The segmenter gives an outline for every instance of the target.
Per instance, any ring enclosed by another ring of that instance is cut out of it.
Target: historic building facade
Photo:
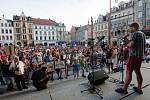
[[[36,18],[32,18],[33,24],[34,41],[35,46],[37,44],[39,44],[47,46],[52,45],[56,45],[64,41],[65,41],[65,37],[66,27],[63,23],[58,23],[50,19],[44,19]]]
[[[150,30],[150,0],[134,0],[134,10],[135,14],[134,17],[135,21],[139,23],[140,25],[140,29],[143,30]]]
[[[134,7],[133,1],[130,1],[126,3],[123,1],[119,3],[118,7],[113,7],[111,13],[111,37],[112,41],[119,39],[127,33],[127,31],[128,25],[132,23],[133,21],[134,23],[134,16],[133,12],[134,14],[133,10],[134,12],[133,5]]]
[[[99,15],[97,20],[95,21],[94,26],[94,33],[96,34],[96,38],[97,37],[105,36],[105,40],[108,41],[108,21],[106,20],[106,16],[100,15]]]
[[[21,46],[33,45],[34,44],[33,40],[34,34],[33,36],[32,25],[32,18],[30,17],[25,16],[24,12],[22,12],[20,16],[16,15],[13,16],[13,20],[14,30],[14,35],[15,39],[14,43]]]
[[[0,45],[7,45],[14,44],[14,38],[13,25],[13,21],[11,20],[5,19],[4,16],[4,14],[1,20],[0,18]]]

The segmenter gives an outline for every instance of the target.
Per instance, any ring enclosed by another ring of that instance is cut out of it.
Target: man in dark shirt
[[[123,87],[124,88],[119,88],[115,90],[115,91],[119,93],[125,94],[129,93],[127,91],[128,84],[129,85],[132,80],[132,73],[134,70],[137,77],[138,87],[135,87],[132,89],[136,90],[134,91],[140,94],[143,94],[143,91],[141,89],[143,80],[142,75],[140,70],[142,62],[143,57],[145,52],[145,34],[140,31],[139,30],[139,24],[137,23],[132,23],[129,27],[129,32],[131,32],[129,36],[129,42],[126,47],[127,48],[129,49],[129,55],[126,68],[126,74],[125,83]]]
[[[34,72],[31,79],[33,80],[33,84],[38,91],[44,89],[48,88],[47,87],[47,85],[49,78],[48,74],[46,70],[46,67],[42,67],[42,68]]]

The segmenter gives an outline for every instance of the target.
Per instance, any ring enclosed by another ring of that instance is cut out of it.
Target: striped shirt
[[[139,31],[135,32],[131,35],[131,41],[135,42],[134,43],[133,45],[135,45],[133,47],[129,49],[129,56],[142,57],[144,56],[145,50],[145,42],[146,44],[145,34],[143,32]]]

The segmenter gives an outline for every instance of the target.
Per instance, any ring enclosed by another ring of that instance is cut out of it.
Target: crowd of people
[[[37,90],[41,90],[47,88],[47,84],[49,80],[53,80],[56,79],[52,76],[56,73],[57,75],[57,79],[60,80],[64,78],[68,78],[70,75],[71,70],[75,79],[80,77],[80,71],[82,77],[86,77],[85,72],[89,70],[94,67],[97,68],[102,68],[104,67],[108,69],[107,72],[109,74],[114,73],[114,69],[118,67],[118,65],[123,59],[126,65],[126,63],[128,56],[127,56],[129,51],[126,51],[122,46],[114,45],[101,44],[101,45],[96,46],[92,52],[91,46],[87,46],[77,45],[77,46],[73,48],[68,47],[62,48],[64,47],[50,46],[41,46],[41,45],[26,47],[15,47],[15,51],[14,54],[9,55],[5,52],[4,47],[1,47],[0,56],[0,84],[3,85],[7,85],[7,89],[8,91],[12,91],[14,89],[14,85],[16,85],[18,90],[21,91],[28,88],[28,84],[32,81],[33,84]],[[118,90],[116,91],[118,92],[122,91],[124,92],[122,88]],[[128,64],[130,62],[127,62],[127,66]],[[90,62],[93,61],[92,63]]]
[[[74,48],[65,48],[53,46],[47,47],[43,46],[25,47],[16,47],[15,50],[15,54],[7,55],[3,49],[1,49],[0,56],[0,81],[1,85],[8,85],[7,91],[8,90],[12,90],[15,82],[18,89],[19,90],[20,90],[28,88],[26,84],[30,82],[30,80],[33,80],[33,84],[39,91],[41,88],[39,84],[46,84],[41,87],[46,89],[46,85],[49,79],[54,80],[53,74],[57,74],[58,81],[59,80],[64,78],[68,78],[69,74],[70,74],[69,71],[72,71],[74,78],[79,78],[80,72],[82,77],[86,77],[85,72],[89,70],[90,69],[91,51],[90,45],[89,47],[82,46],[80,45]],[[113,73],[114,61],[117,54],[117,49],[115,46],[113,47],[106,45],[104,47],[98,46],[94,48],[94,57],[99,56],[94,61],[94,65],[98,66],[98,64],[103,63],[105,67],[105,63],[108,67],[108,73]],[[64,74],[63,76],[61,75]]]

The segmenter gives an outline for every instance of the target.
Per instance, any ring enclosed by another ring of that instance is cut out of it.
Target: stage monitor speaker
[[[98,85],[102,83],[107,79],[109,78],[109,77],[104,70],[100,69],[102,70],[98,70],[90,73],[89,72],[88,79],[90,83],[90,84],[94,85]],[[93,77],[94,74],[94,79]]]

